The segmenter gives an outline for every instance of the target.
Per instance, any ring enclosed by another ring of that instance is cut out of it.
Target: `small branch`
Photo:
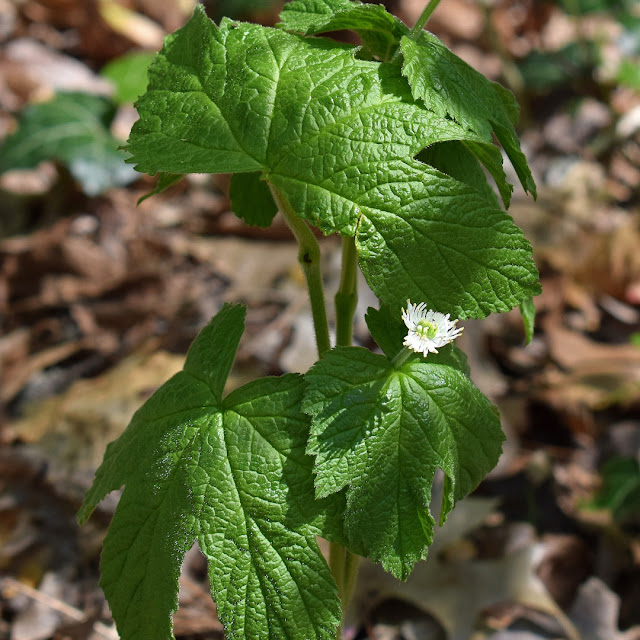
[[[89,618],[84,612],[56,598],[22,583],[10,577],[2,577],[0,584],[0,590],[5,598],[10,597],[9,592],[14,591],[22,594],[37,602],[54,610],[78,623],[86,622]],[[93,625],[93,630],[98,634],[109,640],[117,640],[118,636],[116,629],[96,621]]]

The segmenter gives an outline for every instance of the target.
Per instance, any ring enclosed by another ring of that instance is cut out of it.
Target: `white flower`
[[[438,348],[442,347],[456,339],[461,333],[464,328],[456,328],[457,320],[450,320],[449,315],[427,309],[425,303],[414,305],[408,299],[407,309],[402,311],[402,319],[409,330],[403,344],[410,349],[425,356],[429,353],[438,353]]]

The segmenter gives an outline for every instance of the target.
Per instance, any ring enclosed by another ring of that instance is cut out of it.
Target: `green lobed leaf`
[[[111,135],[109,128],[115,112],[112,102],[103,97],[77,92],[57,93],[50,101],[28,106],[20,117],[18,130],[6,138],[0,150],[0,173],[13,169],[28,169],[45,160],[55,160],[66,166],[87,195],[95,196],[114,186],[126,185],[136,178],[135,173],[123,163],[125,156],[118,148],[120,143]]]
[[[388,13],[383,5],[365,4],[349,0],[294,0],[285,4],[280,16],[281,21],[277,26],[295,32],[310,35],[339,30],[352,30],[359,34],[365,47],[375,56],[382,61],[389,61],[397,49],[401,36],[408,35],[409,30],[400,20]]]
[[[217,28],[198,7],[192,20],[169,38],[149,70],[149,90],[138,102],[141,119],[134,125],[128,147],[139,170],[149,172],[261,172],[295,212],[327,233],[357,236],[361,267],[375,293],[388,305],[404,304],[406,297],[428,301],[432,307],[459,317],[483,317],[491,312],[509,309],[537,293],[537,273],[528,244],[509,216],[493,209],[470,188],[410,158],[436,142],[460,140],[478,156],[482,149],[489,165],[500,152],[485,137],[416,101],[397,65],[354,59],[355,48],[319,38],[308,38],[265,27],[225,21]],[[401,235],[392,240],[387,237],[391,231]]]
[[[636,458],[614,457],[606,461],[601,469],[602,485],[593,500],[590,506],[597,508],[606,508],[610,510],[616,521],[621,522],[627,521],[632,522],[640,520],[640,463]]]
[[[266,182],[262,180],[259,173],[239,173],[232,176],[229,189],[229,195],[234,213],[248,224],[263,227],[269,227],[278,210]]]
[[[338,186],[330,183],[332,179],[345,183],[342,172],[361,163],[405,158],[440,140],[471,139],[482,145],[484,141],[448,118],[438,116],[415,102],[397,67],[353,58],[356,48],[320,38],[306,38],[262,26],[224,21],[217,28],[198,6],[190,22],[165,40],[165,46],[149,69],[149,89],[137,104],[141,119],[134,125],[128,146],[138,170],[152,174],[157,171],[211,173],[265,171],[267,180],[287,181],[290,189],[318,189],[323,192]],[[301,213],[329,233],[354,229],[358,218],[351,203],[349,216],[315,209]],[[193,43],[198,41],[202,46],[194,50]]]
[[[323,497],[347,487],[347,506],[345,514],[345,529],[349,543],[364,548],[367,556],[401,579],[406,579],[415,563],[425,557],[433,537],[434,521],[429,511],[432,482],[437,469],[442,469],[446,477],[441,516],[441,523],[458,500],[470,492],[497,463],[504,438],[496,410],[463,373],[449,366],[431,362],[431,358],[409,361],[396,370],[386,357],[355,347],[335,347],[305,375],[309,385],[302,408],[313,417],[308,452],[316,456],[316,496]]]
[[[493,132],[508,155],[525,190],[535,195],[536,187],[521,149],[512,121],[516,116],[513,98],[507,98],[506,88],[497,89],[493,84],[446,48],[437,37],[427,32],[423,32],[417,42],[403,36],[401,42],[401,48],[404,58],[403,72],[408,79],[414,96],[423,100],[426,106],[441,115],[448,114],[463,126],[479,135],[486,142],[491,142]],[[502,192],[502,177],[495,174],[489,166]]]
[[[280,27],[306,34],[316,34],[338,29],[350,29],[359,34],[366,48],[375,56],[384,61],[389,61],[394,53],[399,49],[402,38],[408,39],[409,30],[400,20],[388,13],[382,5],[371,5],[349,0],[295,0],[284,5]],[[518,162],[513,162],[520,177],[526,176],[525,189],[530,188],[535,195],[535,185],[531,179],[526,162],[519,149],[519,144],[512,125],[516,125],[519,117],[519,107],[512,93],[497,83],[491,83],[448,50],[436,37],[426,33],[421,35],[420,44],[431,39],[449,56],[440,67],[445,68],[451,65],[449,81],[453,80],[458,84],[465,84],[460,89],[460,98],[482,102],[488,94],[492,100],[491,108],[498,106],[496,121],[508,140],[504,144],[510,156],[514,156]],[[498,149],[491,144],[468,146],[493,175],[506,207],[508,207],[513,188],[508,182],[502,166],[502,158]],[[419,86],[413,90],[416,97],[422,97],[419,92],[423,79],[421,71],[406,74],[412,87],[415,81]],[[488,135],[483,136],[485,144],[491,142],[490,127]],[[470,84],[474,90],[481,90],[477,96],[469,92]],[[462,73],[455,73],[457,64],[462,68]],[[454,104],[446,104],[447,108],[458,109]],[[430,102],[426,105],[433,109],[434,104]],[[474,126],[469,129],[479,132]]]
[[[389,360],[393,359],[403,348],[403,341],[406,336],[407,331],[401,319],[401,309],[396,314],[386,305],[382,304],[378,310],[372,307],[368,308],[365,316],[365,320],[372,337]]]
[[[149,198],[160,193],[179,182],[184,178],[184,174],[163,173],[159,173],[156,186],[149,192],[138,199],[137,204],[139,204]]]
[[[333,639],[341,616],[337,588],[315,540],[325,524],[334,537],[326,505],[340,504],[314,501],[310,458],[304,454],[309,420],[299,411],[304,385],[302,377],[294,374],[252,382],[222,398],[222,393],[243,328],[244,308],[227,304],[193,342],[182,371],[169,380],[139,410],[122,436],[110,445],[78,516],[81,522],[87,519],[95,506],[108,492],[126,485],[105,542],[101,561],[102,585],[123,640],[163,640],[172,638],[171,614],[176,610],[180,567],[185,553],[196,539],[209,562],[211,588],[227,638]]]
[[[475,190],[415,162],[397,162],[391,165],[393,180],[386,184],[374,176],[367,185],[362,177],[361,217],[356,237],[360,266],[371,288],[383,302],[393,308],[403,307],[407,299],[424,301],[429,308],[450,314],[455,318],[484,317],[490,313],[508,310],[540,292],[537,270],[531,258],[531,246],[509,215],[495,208]]]

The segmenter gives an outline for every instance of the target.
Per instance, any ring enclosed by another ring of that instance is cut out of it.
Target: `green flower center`
[[[438,331],[438,327],[436,323],[429,321],[423,319],[418,322],[415,331],[421,338],[432,339],[435,337]]]

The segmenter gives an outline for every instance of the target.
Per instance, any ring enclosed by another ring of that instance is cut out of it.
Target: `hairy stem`
[[[357,304],[357,254],[354,237],[342,237],[342,270],[339,288],[335,296],[336,320],[337,344],[343,346],[350,346],[352,339],[353,319]]]
[[[289,227],[292,231],[298,243],[298,259],[305,276],[310,299],[317,347],[318,353],[320,357],[331,348],[325,304],[321,268],[321,254],[318,242],[306,222],[301,218],[297,216],[287,201],[274,186],[269,183],[269,187],[275,202]]]

